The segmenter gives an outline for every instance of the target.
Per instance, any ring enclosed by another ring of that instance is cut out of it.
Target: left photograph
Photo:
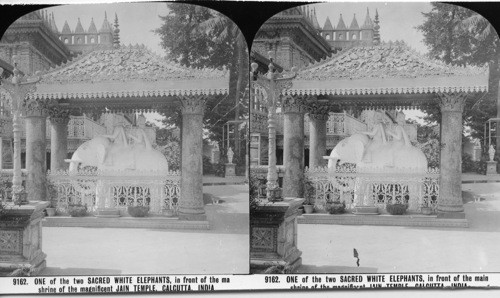
[[[66,5],[36,10],[22,16],[0,33],[0,276],[117,275],[136,274],[249,274],[248,99],[248,46],[238,27],[225,15],[205,7],[179,3],[122,3],[118,4]]]

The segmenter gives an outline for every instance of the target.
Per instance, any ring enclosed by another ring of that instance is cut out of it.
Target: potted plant
[[[345,202],[335,201],[331,203],[329,203],[327,204],[326,209],[330,214],[341,214],[345,212],[346,207]]]
[[[392,215],[402,215],[405,213],[408,206],[405,204],[397,203],[393,203],[395,204],[387,204],[386,207],[387,212]]]
[[[56,215],[56,207],[53,201],[50,201],[49,205],[46,208],[46,210],[47,216],[51,217]]]
[[[175,217],[177,214],[176,210],[172,208],[165,209],[165,212],[164,212],[167,217]]]
[[[431,215],[433,210],[431,206],[427,206],[429,205],[426,203],[425,203],[421,205],[421,213],[424,215]]]
[[[76,204],[72,204],[68,205],[68,213],[69,213],[71,217],[82,217],[86,215],[87,213],[87,206],[80,203]]]
[[[304,183],[304,194],[305,200],[303,205],[304,211],[307,215],[314,212],[314,206],[312,200],[313,202],[315,191],[314,186],[311,180],[306,177]]]
[[[149,211],[149,206],[128,206],[127,210],[130,216],[135,217],[146,217]]]

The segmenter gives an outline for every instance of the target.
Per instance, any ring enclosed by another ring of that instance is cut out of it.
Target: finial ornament
[[[117,14],[115,12],[114,28],[115,26],[113,37],[113,47],[115,48],[119,48],[120,44],[119,32],[120,32],[118,20]]]

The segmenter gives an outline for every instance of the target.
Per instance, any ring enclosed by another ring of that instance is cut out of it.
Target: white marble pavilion
[[[281,111],[284,115],[284,122],[287,128],[284,132],[284,169],[283,196],[288,197],[302,197],[304,193],[303,185],[304,173],[304,115],[308,113],[310,124],[310,154],[309,165],[320,165],[326,152],[326,126],[329,110],[333,107],[347,109],[354,106],[363,109],[411,109],[434,105],[440,108],[442,115],[442,143],[439,185],[438,217],[464,218],[461,187],[462,114],[466,101],[473,100],[488,90],[488,67],[462,67],[447,65],[439,61],[429,59],[413,51],[404,44],[392,43],[378,46],[352,48],[302,69],[293,81],[293,86],[282,91]]]
[[[165,60],[151,52],[143,46],[125,47],[115,45],[115,49],[92,51],[45,73],[35,89],[19,89],[8,87],[13,85],[9,79],[4,79],[0,88],[11,98],[21,98],[21,112],[26,124],[26,168],[28,172],[27,185],[29,201],[46,201],[46,168],[45,155],[46,119],[48,118],[52,127],[51,140],[52,147],[51,164],[52,170],[65,169],[65,159],[67,155],[68,117],[74,113],[80,114],[87,112],[114,113],[157,112],[180,107],[182,114],[182,149],[181,196],[179,203],[179,220],[206,220],[202,195],[202,145],[203,117],[205,105],[209,98],[228,94],[229,76],[228,72],[211,69],[189,69]]]

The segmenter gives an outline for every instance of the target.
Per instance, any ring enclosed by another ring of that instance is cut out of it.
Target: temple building
[[[252,44],[252,57],[262,70],[266,69],[269,54],[271,52],[278,70],[284,69],[289,70],[293,66],[303,68],[308,65],[326,58],[339,51],[356,46],[371,46],[379,44],[381,40],[379,30],[379,17],[377,9],[373,20],[368,9],[363,23],[359,25],[355,13],[349,27],[345,23],[341,13],[337,24],[334,28],[329,16],[321,28],[316,15],[316,9],[304,4],[281,12],[272,17],[264,23],[257,33]]]

